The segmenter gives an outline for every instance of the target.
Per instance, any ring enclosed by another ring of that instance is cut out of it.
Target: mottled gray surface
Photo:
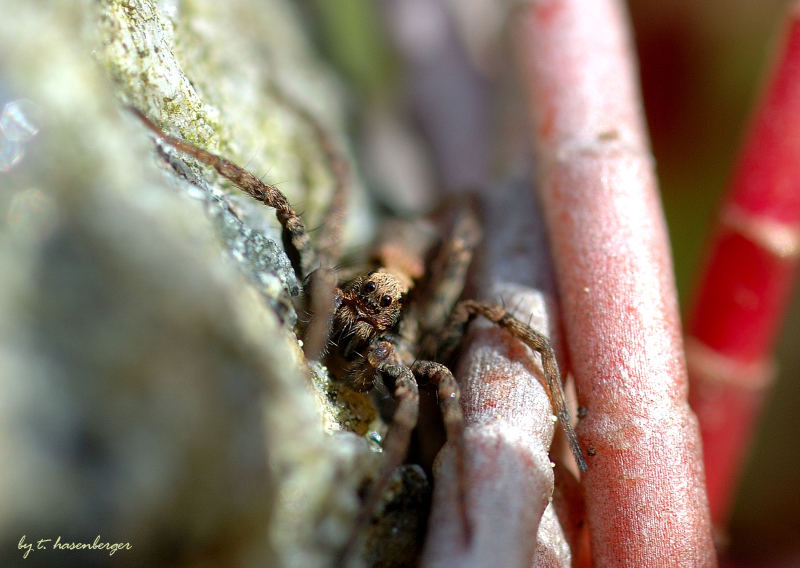
[[[327,406],[324,373],[311,378],[291,329],[295,319],[290,297],[299,287],[276,240],[274,213],[237,196],[214,176],[170,151],[165,159],[125,105],[137,106],[170,131],[265,174],[302,207],[310,226],[317,224],[334,182],[310,127],[281,97],[313,112],[343,146],[341,100],[335,81],[316,61],[299,30],[291,2],[138,1],[57,2],[5,0],[0,25],[0,106],[19,100],[23,115],[6,106],[2,123],[0,190],[0,481],[0,564],[20,565],[19,543],[59,537],[66,542],[129,542],[134,550],[102,551],[31,550],[25,565],[157,565],[162,564],[292,566],[318,566],[343,542],[358,503],[355,489],[375,464],[363,439],[336,431],[339,408]],[[364,210],[352,207],[348,219],[369,229]],[[24,127],[23,119],[37,126],[37,134]]]

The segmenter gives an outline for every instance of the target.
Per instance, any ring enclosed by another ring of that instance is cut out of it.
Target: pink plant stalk
[[[465,419],[464,443],[466,508],[470,535],[464,534],[464,525],[460,521],[458,482],[453,453],[447,446],[437,458],[435,490],[423,566],[474,568],[493,566],[577,567],[582,509],[571,506],[576,493],[570,485],[571,475],[561,463],[553,464],[548,453],[556,425],[546,391],[539,357],[499,327],[478,320],[472,324],[457,370]],[[541,217],[525,180],[520,184],[491,192],[484,213],[485,247],[476,294],[483,299],[496,302],[501,298],[514,314],[544,333],[557,327],[550,316],[555,313],[553,283]],[[554,496],[554,467],[557,477],[565,481]],[[551,495],[555,506],[550,506]]]
[[[800,5],[796,5],[791,13],[785,41],[746,138],[714,231],[688,325],[687,356],[691,378],[691,402],[701,424],[710,508],[715,524],[722,527],[726,522],[740,467],[766,391],[772,379],[772,353],[776,336],[791,288],[800,244]]]
[[[544,208],[551,239],[566,338],[580,404],[587,409],[578,431],[590,465],[582,479],[594,566],[716,566],[698,426],[687,402],[687,377],[669,248],[636,82],[632,45],[621,1],[540,0],[524,8],[519,54],[527,79]]]

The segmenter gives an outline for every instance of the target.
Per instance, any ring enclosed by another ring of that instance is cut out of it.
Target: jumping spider
[[[465,534],[470,534],[464,507],[463,460],[461,444],[463,424],[458,385],[448,367],[438,361],[449,362],[458,347],[468,322],[477,316],[483,316],[540,354],[549,398],[580,470],[585,472],[587,465],[570,421],[555,355],[547,338],[511,315],[503,306],[472,300],[459,300],[477,239],[474,218],[467,207],[458,216],[436,259],[439,265],[433,282],[426,283],[427,294],[412,295],[416,274],[409,274],[398,266],[380,267],[358,275],[343,283],[335,282],[330,264],[312,245],[302,220],[279,190],[231,162],[180,139],[166,134],[139,111],[132,109],[161,141],[211,167],[253,198],[275,209],[283,231],[283,239],[298,278],[309,289],[307,306],[323,324],[315,329],[311,326],[305,329],[305,336],[322,333],[321,350],[314,347],[305,350],[313,357],[320,356],[333,376],[359,391],[368,391],[377,383],[388,387],[397,405],[383,445],[384,460],[380,476],[370,489],[350,540],[340,558],[341,562],[352,553],[355,542],[378,502],[394,470],[401,465],[408,451],[412,432],[417,425],[419,401],[418,381],[436,385],[447,438],[453,442],[459,476],[459,491]]]

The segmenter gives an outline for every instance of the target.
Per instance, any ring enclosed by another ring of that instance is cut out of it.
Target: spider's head
[[[348,338],[351,348],[357,348],[367,343],[374,337],[392,329],[399,321],[407,288],[398,277],[387,271],[379,270],[357,276],[342,287],[342,300],[336,312],[333,324],[333,332]]]

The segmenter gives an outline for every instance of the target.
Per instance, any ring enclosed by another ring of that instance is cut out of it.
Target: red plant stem
[[[519,53],[527,78],[544,207],[551,238],[567,343],[580,402],[588,411],[577,429],[590,466],[583,479],[593,558],[595,566],[716,566],[705,487],[699,429],[687,401],[687,378],[668,242],[643,120],[624,9],[618,1],[544,0],[531,3],[523,17]]]
[[[775,339],[791,288],[800,245],[800,6],[792,11],[785,42],[746,138],[718,219],[688,325],[687,354],[691,378],[691,402],[700,422],[705,456],[709,499],[713,521],[720,526],[726,522],[738,474],[763,397],[772,377],[771,357]]]

